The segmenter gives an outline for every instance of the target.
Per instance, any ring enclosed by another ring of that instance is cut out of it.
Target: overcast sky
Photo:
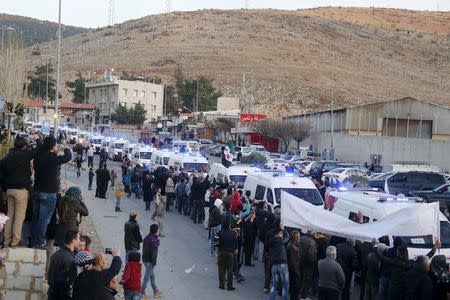
[[[362,0],[311,0],[307,1],[303,0],[249,0],[249,8],[265,8],[288,9],[309,8],[321,6],[369,6],[412,9],[423,10],[450,10],[450,0],[378,0],[374,1]],[[108,22],[108,10],[109,0],[62,0],[62,20],[63,24],[87,27],[99,27],[106,26]],[[57,0],[0,0],[0,13],[5,13],[14,14],[52,21],[57,21],[57,12],[58,14]],[[165,12],[165,0],[115,0],[116,19],[116,23],[120,23],[127,20],[139,18],[151,14],[157,14]],[[245,0],[172,0],[172,8],[177,11],[186,10],[194,10],[210,8],[229,9],[235,9],[244,7]]]

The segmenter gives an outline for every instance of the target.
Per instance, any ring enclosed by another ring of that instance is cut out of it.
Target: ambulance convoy
[[[413,205],[421,205],[421,199],[417,197],[392,196],[376,190],[362,191],[335,190],[327,194],[324,200],[315,185],[310,178],[294,173],[289,173],[282,171],[261,169],[251,165],[241,164],[236,164],[226,168],[220,163],[209,164],[208,160],[199,153],[200,145],[194,141],[173,141],[173,149],[159,149],[147,145],[132,143],[126,140],[87,134],[84,139],[92,145],[98,153],[103,147],[109,154],[110,159],[119,160],[130,159],[133,164],[146,168],[156,168],[161,167],[172,169],[175,173],[186,172],[189,176],[193,173],[209,175],[209,180],[220,184],[232,181],[245,193],[249,190],[251,198],[265,201],[267,209],[271,211],[281,207],[281,191],[285,191],[302,201],[306,201],[314,205],[323,207],[345,218],[354,219],[360,211],[364,214],[363,219],[364,223],[377,221],[400,209]],[[408,245],[408,249],[411,257],[424,254],[432,247],[433,241],[430,235],[413,237],[402,237]],[[441,212],[439,216],[442,247],[439,252],[445,255],[450,262],[450,223]],[[394,237],[389,237],[391,244]]]

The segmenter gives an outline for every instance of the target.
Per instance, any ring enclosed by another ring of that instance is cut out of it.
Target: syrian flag
[[[233,154],[232,154],[230,149],[229,146],[226,146],[224,150],[224,155],[225,159],[231,163],[233,159]]]

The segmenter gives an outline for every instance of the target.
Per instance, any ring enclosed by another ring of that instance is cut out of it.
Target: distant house
[[[95,105],[100,110],[100,123],[109,124],[110,117],[114,112],[119,103],[125,104],[129,107],[131,107],[139,102],[144,105],[144,107],[147,112],[147,122],[154,121],[163,114],[164,96],[164,85],[138,81],[131,81],[121,80],[111,77],[105,77],[104,82],[86,84],[86,88],[88,97],[88,103]]]

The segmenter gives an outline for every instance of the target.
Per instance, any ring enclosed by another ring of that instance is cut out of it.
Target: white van
[[[417,202],[420,198],[398,196],[372,191],[332,191],[326,196],[325,207],[334,213],[343,217],[354,220],[360,210],[363,214],[363,223],[375,222],[382,219],[392,213],[406,207],[418,205],[424,205],[420,202]],[[407,244],[410,258],[414,258],[420,255],[426,255],[433,246],[433,241],[431,236],[419,236],[401,237]],[[442,213],[440,213],[440,238],[442,246],[438,254],[442,254],[446,256],[448,261],[450,261],[450,223]],[[393,237],[389,235],[390,245],[393,245]]]
[[[237,183],[238,188],[243,188],[247,177],[250,174],[260,171],[259,168],[244,164],[233,165],[227,168],[220,163],[214,163],[211,167],[210,176],[210,180],[216,179],[216,183],[222,183],[232,181]]]
[[[189,175],[194,172],[201,173],[205,176],[209,173],[210,167],[207,159],[199,154],[193,153],[179,153],[171,156],[168,162],[168,168],[173,167],[175,172],[181,172],[183,171],[188,173]]]
[[[93,146],[96,153],[100,153],[101,148],[102,146],[103,140],[103,136],[99,135],[94,135],[89,138],[89,143]]]
[[[134,148],[138,146],[137,144],[133,143],[127,143],[124,145],[123,158],[124,161],[127,157],[130,161],[132,158],[132,153]]]
[[[132,151],[132,156],[131,160],[135,165],[139,165],[141,167],[147,166],[145,167],[147,167],[151,165],[151,159],[154,151],[157,149],[153,147],[148,145],[139,145],[135,147],[134,147]]]
[[[67,133],[67,139],[69,143],[73,144],[77,142],[78,138],[78,133],[79,133],[78,129],[72,128],[68,128]]]
[[[426,164],[383,164],[381,173],[394,172],[402,172],[417,171],[432,172],[441,173],[441,169],[439,167]]]
[[[118,161],[122,160],[123,151],[124,147],[127,142],[128,141],[123,139],[119,138],[121,139],[116,139],[111,141],[108,150],[109,156],[112,160],[116,160]]]
[[[102,140],[102,144],[101,148],[104,148],[106,152],[110,153],[109,152],[109,148],[111,145],[111,144],[115,139],[116,138],[107,137]]]
[[[298,198],[317,206],[323,206],[323,201],[318,190],[312,181],[308,178],[299,176],[291,173],[287,173],[278,171],[271,170],[269,171],[261,171],[252,173],[247,176],[244,186],[244,194],[247,190],[251,192],[251,197],[260,200],[265,200],[268,205],[268,209],[272,210],[280,205],[281,195],[282,190]]]
[[[198,152],[200,149],[200,144],[196,141],[189,141],[177,140],[172,142],[172,146],[174,150],[178,151],[184,146],[187,152]]]
[[[154,151],[151,157],[150,161],[150,165],[155,168],[157,168],[161,166],[168,168],[168,163],[171,156],[176,154],[176,153],[167,149],[162,149],[164,150],[158,150]]]

